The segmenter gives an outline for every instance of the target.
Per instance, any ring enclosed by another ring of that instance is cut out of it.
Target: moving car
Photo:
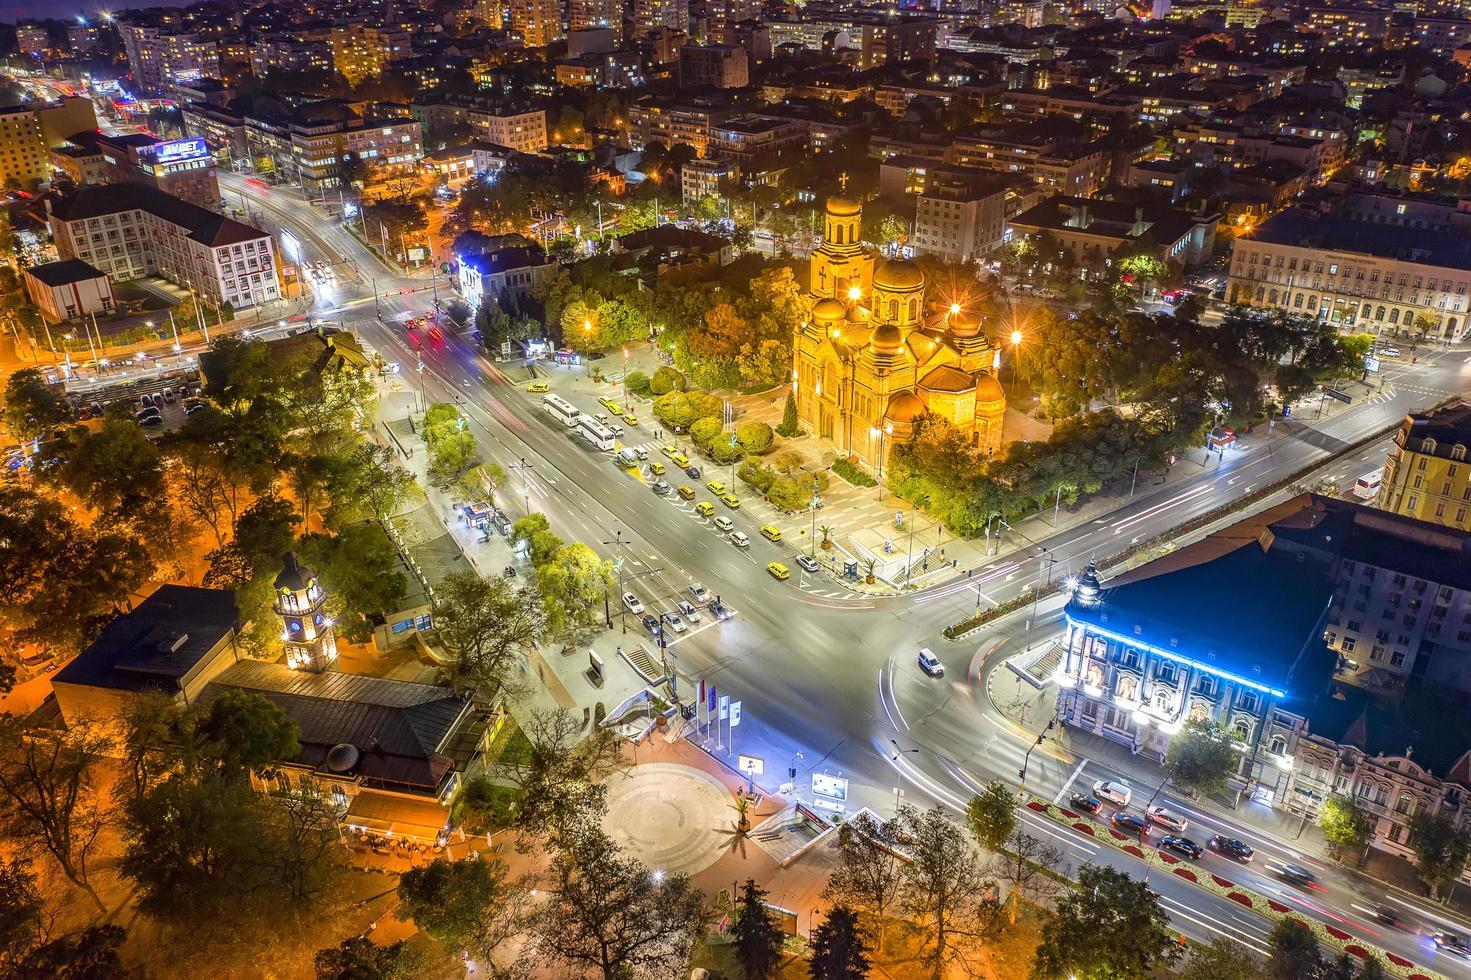
[[[710,603],[709,608],[718,621],[724,621],[728,619],[733,615],[733,611],[725,604],[718,599]]]
[[[790,571],[784,564],[777,562],[770,562],[766,567],[768,572],[775,578],[780,581],[787,580],[790,576]]]
[[[528,391],[534,393],[548,393],[551,389],[550,384],[544,381],[537,381],[529,385]]]
[[[1101,780],[1093,784],[1092,792],[1095,797],[1122,807],[1127,806],[1132,798],[1132,790],[1127,784],[1117,781]]]
[[[1164,835],[1159,842],[1160,849],[1172,851],[1183,856],[1198,860],[1203,855],[1203,848],[1188,838],[1174,835]]]
[[[706,487],[714,494],[718,497],[726,493],[726,485],[722,482],[713,480],[706,483]]]
[[[1375,920],[1382,924],[1409,931],[1416,931],[1415,926],[1402,915],[1397,909],[1385,904],[1379,904],[1373,911],[1373,916]]]
[[[650,614],[645,614],[642,619],[642,623],[646,630],[654,637],[661,637],[663,633],[662,627],[658,619],[654,616]]]
[[[623,419],[626,424],[632,426],[637,426],[639,423],[637,416],[630,412],[624,414]]]
[[[693,465],[685,466],[685,473],[692,479],[700,479],[702,474],[699,468]]]
[[[682,633],[686,631],[686,626],[680,615],[674,612],[668,611],[661,614],[661,620],[676,633]]]
[[[732,493],[726,493],[719,498],[724,505],[731,509],[739,509],[741,505],[738,497]]]
[[[712,523],[718,529],[723,532],[728,532],[734,529],[734,523],[729,518],[722,515],[713,519]]]
[[[689,466],[689,459],[683,452],[673,452],[669,458],[678,466],[682,468]]]
[[[1471,959],[1471,944],[1467,943],[1466,939],[1456,934],[1447,932],[1434,933],[1432,938],[1437,948],[1460,958]]]
[[[1226,856],[1245,862],[1251,861],[1255,851],[1248,845],[1238,839],[1226,837],[1222,835],[1214,835],[1209,840],[1207,846],[1211,849]]]
[[[811,557],[807,555],[797,555],[794,560],[801,568],[810,573],[815,573],[819,571],[819,564]]]
[[[653,461],[648,464],[649,471],[656,476],[663,476],[666,472],[666,466],[662,463],[657,461]]]
[[[695,495],[695,491],[690,487],[686,485],[682,485],[677,488],[676,492],[681,499],[692,500]]]
[[[1141,839],[1147,837],[1150,829],[1149,823],[1141,816],[1124,811],[1119,811],[1114,813],[1110,819],[1110,824],[1115,828],[1123,832],[1136,833]]]
[[[936,677],[943,676],[944,672],[943,665],[932,651],[926,648],[921,648],[918,652],[918,662],[922,670],[929,675]]]
[[[1148,817],[1152,822],[1178,833],[1183,833],[1187,828],[1189,822],[1187,818],[1175,811],[1163,805],[1156,804],[1148,807],[1147,812]]]
[[[648,454],[647,450],[641,447],[635,447],[633,450],[637,459],[643,461],[648,459]]]
[[[701,620],[700,614],[696,607],[688,601],[681,600],[677,602],[677,607],[682,617],[688,622],[692,624],[699,623]]]
[[[662,479],[656,479],[650,487],[656,494],[665,495],[669,493],[671,488],[669,483]]]
[[[1387,347],[1380,350],[1379,354],[1384,357],[1395,358],[1401,357],[1401,352],[1398,348],[1392,347]]]
[[[744,548],[749,547],[750,539],[745,533],[738,531],[731,531],[728,538],[738,547]]]
[[[1289,883],[1300,887],[1308,885],[1315,881],[1316,875],[1308,869],[1296,864],[1282,864],[1275,867],[1278,876]]]
[[[644,607],[639,598],[633,592],[625,592],[622,597],[623,604],[628,610],[636,615],[641,614],[645,611]]]
[[[777,528],[771,525],[762,525],[759,530],[762,536],[768,540],[774,542],[781,540],[782,536],[782,532]]]
[[[1074,793],[1070,798],[1069,802],[1071,807],[1075,809],[1096,814],[1101,810],[1101,801],[1094,797],[1086,794],[1078,793]]]
[[[695,505],[695,512],[701,516],[707,518],[714,514],[714,508],[713,504],[707,501],[702,501]]]
[[[696,603],[708,605],[714,597],[701,583],[691,583],[686,589]]]
[[[660,447],[660,452],[667,457],[672,457],[679,452],[679,447],[672,444],[668,444]]]

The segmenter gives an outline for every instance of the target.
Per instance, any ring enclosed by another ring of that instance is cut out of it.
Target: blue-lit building
[[[1063,654],[1056,675],[1059,716],[1068,726],[1122,743],[1136,753],[1163,760],[1170,740],[1190,719],[1210,719],[1237,735],[1242,756],[1238,782],[1264,804],[1276,804],[1286,789],[1297,740],[1305,728],[1307,705],[1329,686],[1337,656],[1324,643],[1324,629],[1333,593],[1332,562],[1322,555],[1277,539],[1267,524],[1246,522],[1101,584],[1093,567],[1080,577],[1066,610]]]

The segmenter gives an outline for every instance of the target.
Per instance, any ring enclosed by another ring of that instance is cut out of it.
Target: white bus
[[[580,414],[578,410],[564,399],[555,394],[545,394],[543,398],[543,406],[545,411],[560,421],[567,427],[571,428],[577,425]]]
[[[581,415],[577,422],[576,434],[582,438],[598,450],[611,450],[615,443],[615,436],[611,429],[599,422],[593,417],[586,415]]]
[[[1355,483],[1352,490],[1354,496],[1367,500],[1376,498],[1381,484],[1381,470],[1377,469],[1360,477]]]

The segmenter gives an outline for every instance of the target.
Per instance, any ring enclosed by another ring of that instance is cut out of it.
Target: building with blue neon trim
[[[1284,547],[1260,524],[1244,523],[1101,584],[1092,565],[1080,579],[1065,612],[1063,655],[1056,675],[1059,717],[1069,726],[1125,744],[1134,752],[1163,761],[1170,738],[1192,719],[1212,720],[1238,735],[1243,755],[1236,783],[1270,805],[1285,789],[1297,738],[1306,727],[1306,706],[1329,686],[1337,658],[1323,640],[1333,589],[1331,562],[1304,549]]]

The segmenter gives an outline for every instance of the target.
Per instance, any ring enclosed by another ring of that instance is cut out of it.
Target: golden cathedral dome
[[[898,327],[892,324],[885,323],[875,327],[870,336],[870,344],[879,352],[889,354],[897,353],[902,346],[903,336]]]
[[[1003,388],[997,379],[992,374],[982,374],[977,377],[975,400],[979,404],[1004,402],[1006,397]]]
[[[952,336],[964,338],[974,337],[980,333],[980,317],[967,309],[961,309],[948,315],[947,330]]]
[[[875,289],[885,289],[899,291],[905,291],[923,288],[925,282],[923,273],[917,266],[910,262],[902,260],[885,260],[876,267],[873,279]]]
[[[826,205],[827,214],[835,216],[844,217],[852,217],[861,214],[862,206],[857,200],[844,194],[839,194],[829,198]]]
[[[842,320],[847,315],[843,304],[832,298],[825,298],[818,301],[813,307],[812,316],[815,321],[828,322],[834,322]]]
[[[902,391],[895,394],[890,398],[885,415],[886,419],[894,422],[907,423],[915,422],[927,413],[927,409],[923,401],[911,391]]]

